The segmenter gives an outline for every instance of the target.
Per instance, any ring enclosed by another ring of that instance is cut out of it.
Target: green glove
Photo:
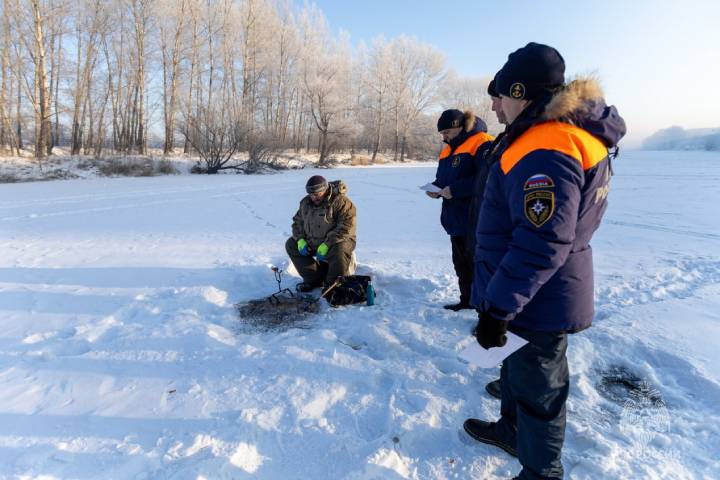
[[[302,238],[297,241],[297,245],[298,251],[301,255],[306,256],[309,254],[307,241],[303,238]]]
[[[329,248],[327,244],[323,242],[318,246],[317,251],[317,256],[318,260],[324,260],[327,255]]]

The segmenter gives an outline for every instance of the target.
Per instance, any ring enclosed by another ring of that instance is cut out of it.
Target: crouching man
[[[297,286],[298,291],[307,292],[319,287],[332,284],[337,278],[348,274],[356,241],[356,209],[351,200],[345,195],[348,187],[340,180],[328,183],[324,177],[317,175],[311,177],[306,184],[307,195],[301,200],[298,211],[293,217],[292,236],[286,243],[286,250],[294,266],[303,279]]]

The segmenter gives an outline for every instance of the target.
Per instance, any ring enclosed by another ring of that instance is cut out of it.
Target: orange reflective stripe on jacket
[[[581,128],[561,122],[552,121],[533,126],[522,134],[503,154],[500,162],[500,166],[504,174],[508,174],[521,159],[533,151],[542,150],[548,150],[560,152],[577,160],[582,164],[583,170],[588,170],[608,156],[608,149],[600,140]]]
[[[439,160],[449,157],[451,154],[456,155],[464,153],[468,153],[472,156],[474,156],[480,146],[488,141],[492,142],[495,138],[485,132],[479,132],[469,137],[453,152],[451,152],[451,147],[447,143],[439,155]]]

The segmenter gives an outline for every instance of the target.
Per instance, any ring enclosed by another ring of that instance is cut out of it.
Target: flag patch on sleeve
[[[524,186],[524,191],[542,188],[552,188],[555,186],[552,178],[545,174],[536,174],[527,179]]]

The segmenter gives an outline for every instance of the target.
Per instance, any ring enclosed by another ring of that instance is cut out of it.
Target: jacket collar
[[[578,78],[555,92],[548,92],[531,103],[508,128],[508,142],[510,143],[535,124],[551,121],[558,121],[580,127],[597,137],[609,148],[616,146],[619,141],[626,133],[625,123],[615,107],[606,105],[599,83],[594,78]]]

